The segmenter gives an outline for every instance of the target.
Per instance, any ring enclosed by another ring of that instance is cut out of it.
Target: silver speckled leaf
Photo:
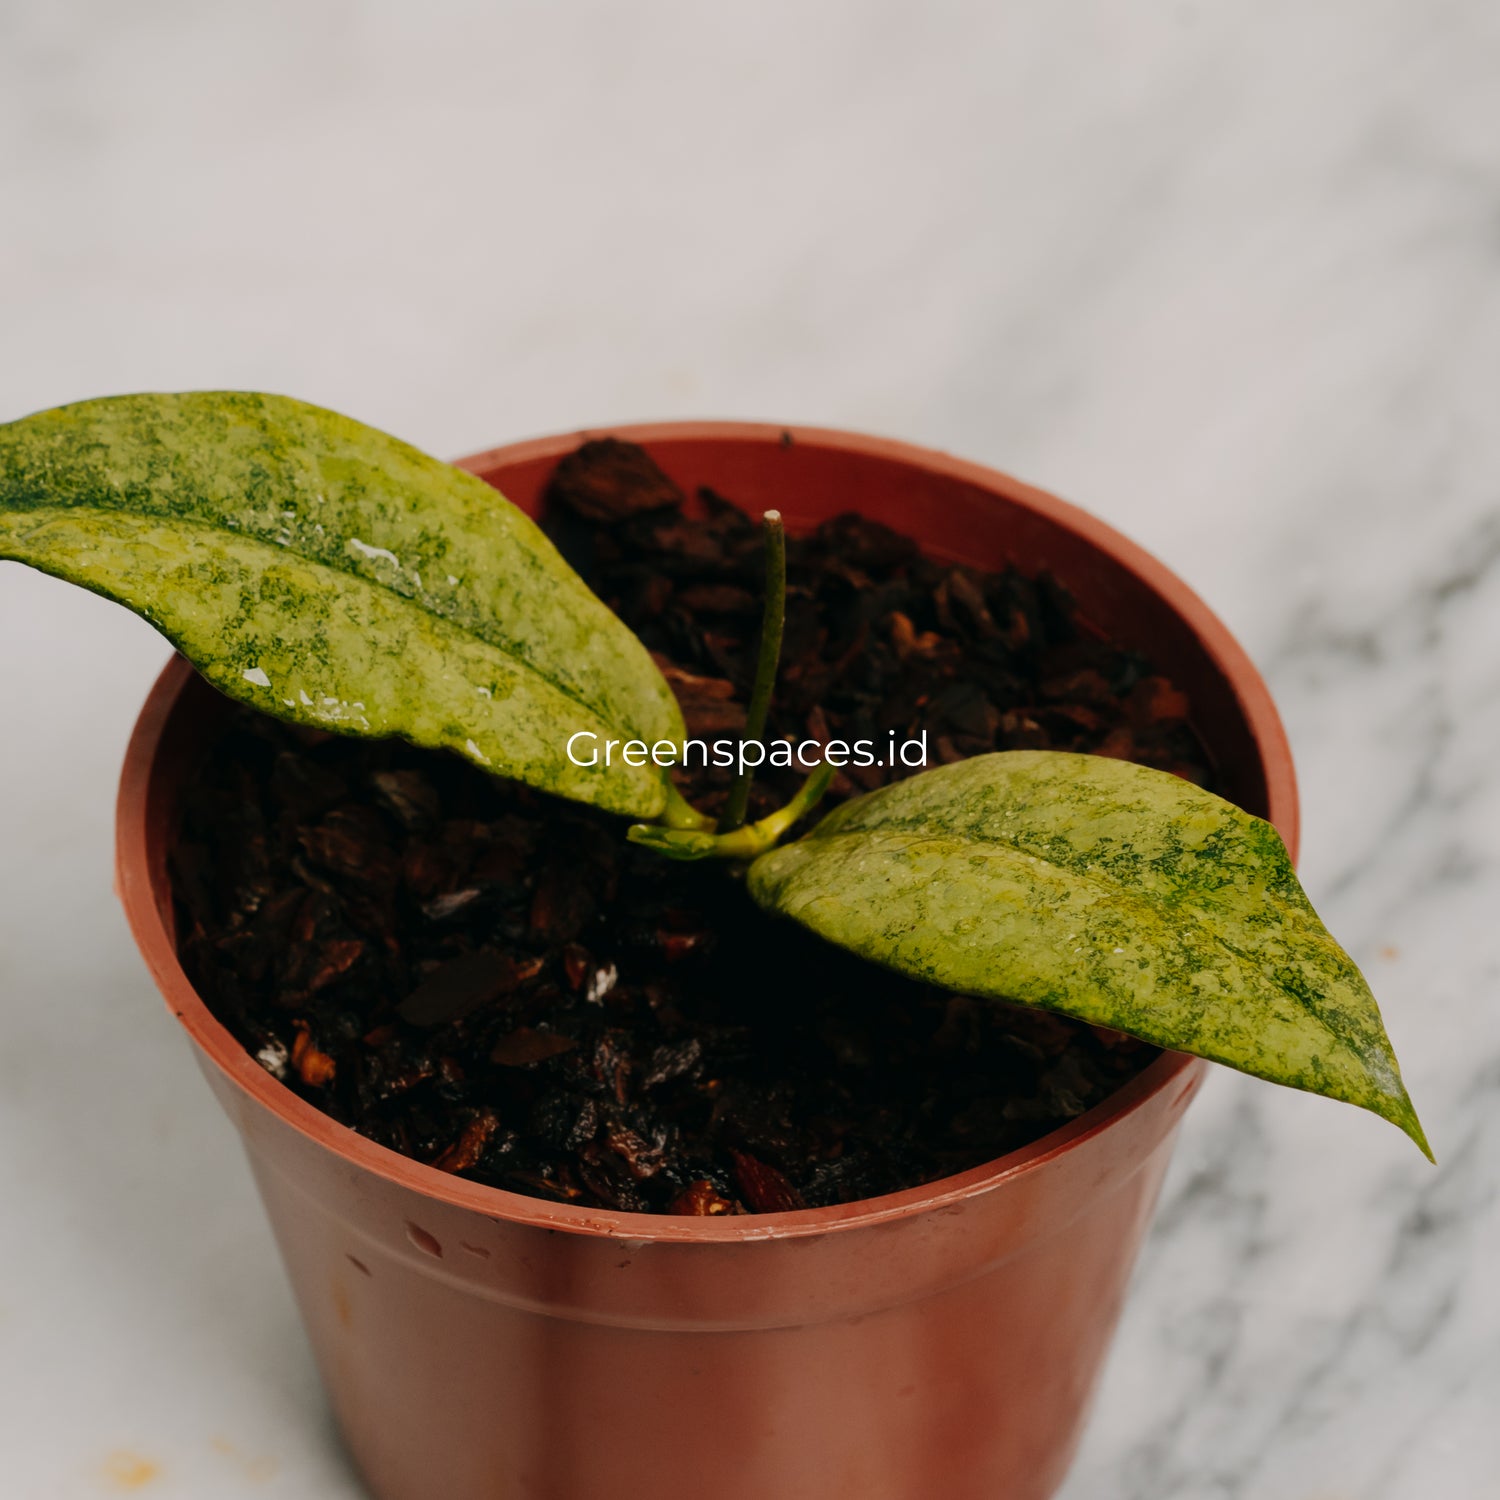
[[[937,768],[842,805],[797,842],[762,855],[749,870],[754,899],[866,958],[950,990],[1030,1004],[1133,1034],[1163,1047],[1200,1055],[1263,1078],[1358,1104],[1394,1122],[1430,1155],[1368,984],[1319,920],[1296,877],[1284,846],[1271,825],[1174,776],[1113,759],[1051,752],[1007,752]]]
[[[572,765],[564,749],[570,733],[587,729],[604,739],[681,740],[683,723],[671,691],[636,638],[585,586],[532,521],[482,481],[349,418],[285,397],[237,392],[132,395],[77,403],[0,426],[0,557],[27,563],[127,605],[155,625],[222,691],[271,714],[352,734],[401,737],[422,745],[452,748],[490,769],[568,797],[642,818],[656,817],[666,802],[665,776],[655,766],[588,769]]]

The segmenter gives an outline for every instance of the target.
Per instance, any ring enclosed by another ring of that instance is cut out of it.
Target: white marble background
[[[127,389],[232,386],[279,389],[346,410],[445,454],[561,427],[667,415],[729,415],[847,425],[913,438],[1003,466],[1089,506],[1158,552],[1219,609],[1269,673],[1298,754],[1306,802],[1305,880],[1330,923],[1370,971],[1441,1167],[1372,1117],[1219,1072],[1191,1116],[1068,1500],[1466,1500],[1500,1494],[1500,864],[1500,9],[1490,0],[1163,0],[1021,3],[385,3],[261,0],[255,6],[0,0],[0,420],[72,398]],[[130,1488],[165,1497],[354,1498],[246,1171],[134,953],[109,889],[111,797],[123,740],[165,648],[143,624],[67,587],[0,564],[0,1491],[19,1500],[80,1500]]]

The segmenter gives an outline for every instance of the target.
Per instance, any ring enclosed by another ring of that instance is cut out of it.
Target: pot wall
[[[388,1500],[526,1496],[544,1500],[669,1500],[711,1494],[731,1500],[908,1500],[939,1494],[958,1500],[1043,1500],[1062,1478],[1169,1156],[1176,1124],[1201,1075],[1195,1064],[1121,1118],[1003,1182],[885,1222],[790,1237],[702,1244],[571,1233],[480,1216],[363,1172],[252,1103],[212,1066],[208,1076],[242,1133],[345,1437],[376,1493]]]
[[[269,1078],[207,1012],[176,964],[166,867],[181,773],[212,741],[221,702],[178,661],[163,674],[133,739],[121,793],[119,884],[138,941],[218,1096],[243,1136],[346,1441],[380,1500],[678,1500],[710,1493],[728,1500],[914,1500],[939,1493],[957,1500],[1046,1500],[1068,1465],[1182,1113],[1205,1065],[1170,1053],[1081,1121],[997,1163],[906,1193],[837,1208],[723,1221],[592,1213],[480,1187],[406,1160],[340,1127]],[[777,504],[794,527],[852,508],[915,534],[933,553],[978,564],[1049,568],[1084,601],[1086,614],[1113,637],[1147,651],[1203,708],[1209,742],[1232,796],[1274,820],[1295,849],[1295,795],[1286,744],[1262,683],[1221,625],[1160,565],[1083,513],[987,470],[908,447],[844,435],[712,423],[630,430],[686,488],[705,482],[753,510]],[[468,466],[527,508],[573,435],[479,455]]]

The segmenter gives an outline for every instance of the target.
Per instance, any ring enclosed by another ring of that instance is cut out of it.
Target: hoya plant
[[[787,843],[825,791],[833,769],[821,765],[783,809],[746,824],[751,772],[741,772],[719,821],[686,803],[670,776],[670,754],[575,758],[570,743],[680,747],[686,730],[673,693],[643,645],[581,581],[533,521],[482,481],[351,419],[278,395],[209,392],[120,396],[60,407],[0,427],[0,553],[123,603],[152,623],[225,695],[293,723],[455,751],[495,774],[623,816],[626,836],[671,858],[742,861],[748,898],[872,962],[958,993],[1041,1007],[1374,1111],[1430,1153],[1367,982],[1317,917],[1272,826],[1177,776],[1114,759],[1060,752],[1003,751],[928,770],[846,802]],[[766,521],[768,591],[746,737],[761,735],[777,667],[785,567],[778,516]]]

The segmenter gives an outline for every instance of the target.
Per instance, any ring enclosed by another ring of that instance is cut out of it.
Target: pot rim
[[[148,795],[159,749],[174,710],[196,673],[184,658],[172,657],[153,686],[128,742],[117,801],[116,884],[132,933],[168,1005],[205,1058],[251,1099],[309,1141],[423,1198],[500,1221],[557,1231],[631,1241],[718,1244],[808,1237],[884,1224],[943,1209],[1031,1172],[1106,1130],[1168,1087],[1194,1088],[1207,1064],[1191,1055],[1167,1052],[1084,1115],[1024,1147],[968,1171],[897,1192],[824,1208],[718,1218],[603,1211],[576,1207],[467,1181],[379,1145],[323,1113],[264,1070],[210,1011],[184,973],[154,891],[148,852]],[[615,425],[560,433],[485,450],[456,461],[469,472],[563,456],[588,437],[607,435],[646,445],[688,440],[804,444],[898,463],[966,482],[1030,509],[1102,550],[1163,598],[1190,628],[1237,695],[1260,756],[1267,789],[1267,812],[1295,859],[1298,839],[1298,803],[1289,743],[1268,689],[1243,648],[1200,598],[1151,554],[1081,508],[983,465],[901,441],[835,429],[711,420]]]

